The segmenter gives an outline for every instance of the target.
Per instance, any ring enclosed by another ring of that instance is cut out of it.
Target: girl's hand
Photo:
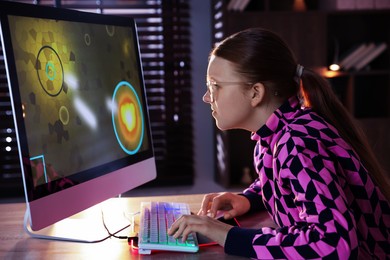
[[[196,232],[201,234],[205,236],[219,244],[219,245],[224,246],[228,232],[233,226],[224,223],[208,216],[190,215],[183,215],[173,223],[168,232],[168,235],[172,236],[177,239],[181,237],[182,241],[185,241],[191,232]]]
[[[203,216],[209,216],[213,218],[217,217],[217,211],[220,210],[225,211],[224,216],[225,219],[229,219],[240,216],[248,212],[250,208],[250,204],[248,199],[243,196],[233,193],[226,192],[222,193],[213,193],[205,195],[202,202],[200,212],[199,210],[198,215]]]

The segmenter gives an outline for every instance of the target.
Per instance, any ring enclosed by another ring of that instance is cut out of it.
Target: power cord
[[[134,229],[135,225],[135,221],[134,216],[140,213],[140,212],[133,213],[129,214],[131,215],[130,224],[126,226],[119,231],[115,233],[111,233],[106,224],[104,219],[104,215],[103,211],[101,211],[102,217],[102,222],[105,229],[109,235],[109,237],[113,237],[119,239],[127,239],[129,245],[134,249],[138,249],[138,235],[135,231]],[[115,234],[127,228],[130,227],[131,229],[130,234],[132,235],[128,236],[119,236]]]
[[[102,221],[102,223],[105,229],[109,235],[109,237],[112,237],[120,239],[126,239],[129,237],[125,236],[118,236],[115,234],[119,232],[119,231],[115,233],[111,233],[106,224],[104,219],[104,215],[103,211],[101,211]],[[133,225],[132,224],[131,222],[129,225],[127,225],[120,230],[121,231]]]

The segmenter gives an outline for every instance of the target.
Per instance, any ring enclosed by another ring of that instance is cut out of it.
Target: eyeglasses
[[[223,85],[238,85],[242,84],[249,85],[253,85],[253,83],[245,82],[217,82],[212,80],[208,80],[206,81],[207,91],[210,95],[210,102],[214,102],[215,101],[214,99],[216,91],[219,88]]]

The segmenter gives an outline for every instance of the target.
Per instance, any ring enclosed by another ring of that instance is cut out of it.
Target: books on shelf
[[[232,11],[238,11],[242,12],[247,6],[250,2],[250,0],[230,0],[229,4],[228,2],[227,10]]]
[[[353,47],[352,49],[348,50],[347,55],[346,53],[339,63],[340,67],[345,70],[346,70],[351,67],[351,65],[367,47],[367,43],[363,43]]]
[[[383,42],[377,45],[376,45],[374,49],[361,59],[359,61],[354,67],[356,70],[360,70],[366,66],[372,61],[385,51],[387,48],[387,44]]]
[[[371,42],[369,43],[364,43],[364,48],[358,53],[351,57],[351,59],[348,63],[344,65],[344,69],[347,70],[352,69],[355,64],[362,58],[370,52],[375,48],[375,44]]]
[[[354,47],[350,50],[347,53],[339,63],[340,67],[344,70],[350,70],[352,69],[359,70],[363,68],[369,64],[373,60],[381,54],[387,48],[387,44],[383,42],[378,44],[371,42],[368,43],[362,43]]]

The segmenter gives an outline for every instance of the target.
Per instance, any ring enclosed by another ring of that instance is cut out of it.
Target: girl
[[[226,253],[261,259],[304,259],[317,258],[340,259],[354,259],[362,257],[385,259],[389,257],[390,223],[390,213],[388,180],[379,166],[364,136],[333,92],[325,79],[314,72],[298,64],[288,46],[275,33],[259,28],[252,28],[233,35],[224,40],[211,52],[207,72],[207,91],[203,98],[210,106],[218,128],[224,130],[239,128],[252,132],[252,140],[257,141],[254,152],[254,164],[259,177],[241,194],[225,193],[205,195],[198,215],[180,217],[171,227],[169,234],[176,238],[182,236],[184,240],[190,232],[198,232],[223,245]],[[248,229],[230,226],[219,222],[213,218],[218,210],[225,210],[224,218],[228,219],[259,210],[267,210],[279,228],[264,227],[260,229]]]

